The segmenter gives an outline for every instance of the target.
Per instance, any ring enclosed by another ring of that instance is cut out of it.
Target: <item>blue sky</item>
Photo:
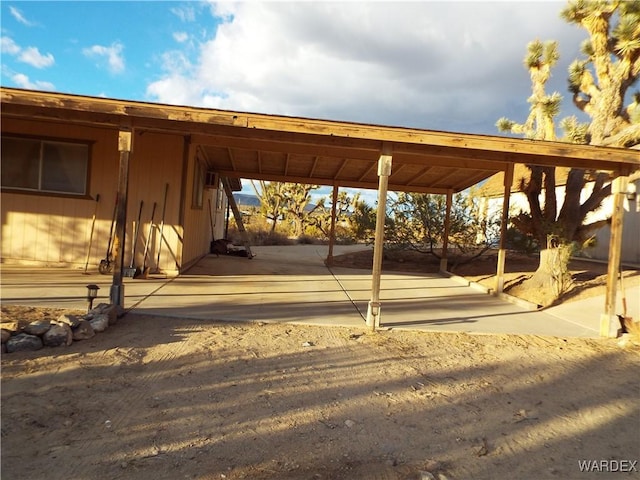
[[[522,61],[529,40],[559,40],[561,57],[548,88],[564,94],[563,116],[577,113],[566,90],[566,66],[579,55],[579,45],[586,33],[558,18],[565,2],[484,1],[343,2],[309,1],[174,2],[170,1],[42,2],[5,0],[0,4],[2,39],[2,86],[234,110],[496,135],[495,122],[502,115],[521,122],[527,117],[530,82]]]

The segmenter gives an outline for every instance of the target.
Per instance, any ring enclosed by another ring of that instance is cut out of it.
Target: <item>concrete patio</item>
[[[186,273],[174,278],[125,279],[125,308],[132,313],[208,320],[282,322],[321,325],[364,327],[371,286],[371,271],[328,267],[323,264],[329,247],[313,245],[290,246],[252,247],[256,257],[250,260],[242,257],[209,255],[202,259]],[[598,337],[599,319],[604,303],[601,298],[589,299],[589,305],[575,302],[542,311],[533,311],[482,292],[457,278],[447,278],[436,274],[422,275],[395,272],[383,274],[381,290],[381,319],[384,327],[449,332],[530,334],[566,337]],[[98,302],[108,301],[111,278],[91,271],[86,276],[82,270],[43,268],[2,264],[1,303],[45,307],[83,309],[87,307],[85,285],[94,283],[100,286]],[[336,246],[334,255],[359,250],[363,246]],[[638,315],[636,302],[632,302],[631,315]],[[628,292],[628,298],[639,298],[639,292]]]

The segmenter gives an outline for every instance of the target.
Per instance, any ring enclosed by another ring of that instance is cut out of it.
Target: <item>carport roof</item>
[[[140,131],[156,131],[188,136],[192,144],[208,162],[210,169],[230,178],[245,178],[376,189],[378,185],[377,164],[382,151],[393,154],[393,166],[389,182],[389,190],[434,193],[459,192],[505,169],[508,164],[519,163],[603,170],[626,175],[640,167],[638,152],[619,148],[601,147],[416,129],[188,107],[8,88],[2,87],[0,91],[2,117],[37,119],[50,121],[103,126]]]

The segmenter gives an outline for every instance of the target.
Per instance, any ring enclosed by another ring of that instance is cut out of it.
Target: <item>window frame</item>
[[[34,141],[39,143],[38,166],[39,171],[38,180],[38,188],[34,188],[6,185],[0,185],[0,189],[4,192],[40,196],[45,196],[60,197],[82,199],[91,198],[90,191],[91,168],[93,157],[93,147],[94,141],[33,135],[16,134],[2,132],[2,139],[12,139],[26,141]],[[42,187],[44,166],[43,168],[45,145],[57,144],[86,147],[85,172],[83,187],[84,192],[78,192],[54,190],[49,190]]]

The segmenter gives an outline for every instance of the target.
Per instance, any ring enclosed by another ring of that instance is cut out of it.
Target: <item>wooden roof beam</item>
[[[358,181],[362,181],[368,176],[369,176],[372,171],[372,170],[376,169],[377,165],[377,162],[373,161],[367,169],[364,174],[359,177]]]
[[[399,164],[397,167],[392,170],[390,177],[391,178],[395,175],[396,175],[406,167],[408,165],[403,163],[404,164]]]
[[[309,173],[309,178],[313,178],[317,165],[319,160],[319,156],[315,156],[314,158],[312,167]]]
[[[437,185],[449,178],[458,174],[460,172],[456,169],[453,169],[431,182],[429,182],[433,185]]]
[[[408,186],[413,186],[433,168],[434,167],[428,166],[427,166],[420,171],[417,176],[413,178],[410,182],[407,183]]]
[[[311,146],[315,149],[336,146],[354,148],[359,151],[374,150],[377,155],[383,142],[394,144],[394,152],[416,148],[423,155],[442,155],[437,149],[442,148],[456,154],[465,153],[469,158],[552,166],[563,166],[621,172],[625,165],[632,170],[640,165],[637,156],[622,148],[603,147],[483,135],[430,131],[418,129],[353,123],[216,110],[204,108],[167,105],[0,87],[2,114],[29,119],[46,118],[53,121],[78,122],[115,127],[124,126],[131,128],[156,128],[160,131],[195,134],[199,133],[224,132],[294,144]]]
[[[285,176],[282,174],[272,174],[266,173],[256,174],[255,172],[247,173],[240,171],[218,170],[218,173],[222,176],[231,176],[253,180],[258,180],[284,182],[291,182],[309,184],[311,179],[306,176]],[[365,182],[360,182],[356,180],[343,179],[337,180],[330,178],[313,177],[313,183],[331,186],[338,185],[341,187],[370,189],[374,190],[377,189],[377,183]],[[403,184],[389,183],[389,190],[422,193],[446,194],[447,189],[434,187],[420,186],[413,186],[409,187]]]
[[[276,139],[260,137],[260,132],[249,132],[242,131],[243,135],[230,135],[197,133],[192,136],[193,143],[205,146],[227,146],[251,150],[259,150],[272,153],[285,153],[303,155],[317,155],[322,157],[345,158],[372,161],[377,161],[379,151],[369,147],[364,147],[355,143],[351,145],[336,145],[330,137],[326,139],[317,139],[313,142],[301,142],[294,139]],[[246,134],[248,133],[254,133],[253,137]]]
[[[468,185],[471,184],[472,186],[477,184],[493,175],[493,174],[483,171],[475,174],[471,174],[463,181],[458,182],[452,186],[453,189],[456,193],[469,188]]]
[[[343,160],[340,165],[340,166],[337,171],[333,176],[334,181],[335,180],[338,179],[343,170],[346,168],[348,161],[348,159],[343,159]]]
[[[228,155],[232,170],[232,172],[236,172],[236,168],[234,156],[233,152],[231,148],[227,148],[227,151]]]

